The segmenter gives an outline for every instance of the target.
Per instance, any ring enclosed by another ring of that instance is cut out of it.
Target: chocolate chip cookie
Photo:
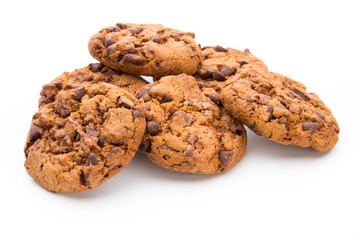
[[[161,25],[149,24],[127,24],[119,23],[114,26],[108,27],[101,30],[89,39],[88,47],[91,55],[105,65],[114,69],[137,75],[144,75],[158,77],[183,73],[194,74],[201,68],[201,62],[200,49],[194,40],[195,34],[167,28],[165,28]]]
[[[225,82],[221,92],[221,98],[225,108],[235,117],[259,135],[285,145],[294,145],[304,147],[311,147],[319,151],[329,151],[338,141],[339,128],[337,123],[331,112],[316,94],[307,92],[305,86],[301,83],[276,73],[270,72],[267,69],[255,68],[244,71],[230,78]]]
[[[146,122],[146,131],[139,150],[145,152],[152,161],[162,167],[175,171],[199,174],[215,174],[233,167],[242,157],[246,149],[247,139],[246,132],[242,124],[233,118],[226,112],[224,108],[218,106],[218,101],[210,96],[206,96],[199,87],[195,78],[182,73],[181,75],[164,77],[154,83],[149,84],[142,90],[137,95],[145,112]]]
[[[139,76],[127,74],[107,67],[100,63],[92,63],[86,67],[79,69],[77,69],[70,73],[66,72],[61,75],[51,82],[44,85],[42,90],[40,94],[41,96],[39,100],[39,107],[40,107],[54,101],[54,99],[58,92],[62,89],[73,88],[81,85],[85,83],[91,83],[95,84],[103,82],[104,83],[109,83],[117,86],[135,95],[137,91],[141,90],[148,82]]]
[[[105,83],[92,84],[84,83],[74,88],[68,88],[57,91],[53,101],[43,105],[38,112],[34,114],[24,151],[26,157],[25,166],[28,173],[36,182],[49,191],[62,192],[70,192],[83,191],[97,187],[112,177],[126,166],[136,153],[144,133],[146,124],[143,110],[138,101],[133,95],[113,85]]]

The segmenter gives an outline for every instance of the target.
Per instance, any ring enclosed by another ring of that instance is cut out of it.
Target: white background
[[[360,204],[359,103],[360,87],[359,66],[360,44],[359,29],[360,17],[358,1],[224,1],[111,1],[74,1],[1,1],[0,7],[1,33],[0,41],[1,95],[0,182],[1,186],[0,209],[0,239],[278,239],[360,239]],[[42,85],[52,80],[63,72],[86,66],[89,62],[95,62],[88,53],[87,44],[89,37],[102,28],[118,22],[149,23],[160,23],[168,27],[196,33],[196,41],[203,46],[219,45],[241,49],[249,48],[254,55],[261,58],[271,70],[300,81],[306,85],[309,91],[317,93],[332,111],[341,128],[340,140],[334,149],[327,153],[321,153],[314,150],[280,145],[249,133],[248,149],[240,163],[226,173],[213,176],[204,176],[174,173],[156,166],[141,154],[137,154],[129,166],[102,186],[83,193],[52,193],[44,190],[27,175],[23,164],[25,160],[23,148],[33,113],[37,112],[37,102]]]

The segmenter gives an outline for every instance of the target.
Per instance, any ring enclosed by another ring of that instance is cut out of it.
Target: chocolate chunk
[[[152,41],[159,44],[161,43],[161,40],[159,36],[156,35],[152,37],[151,40]]]
[[[90,66],[91,71],[95,73],[96,72],[100,72],[104,66],[102,63],[91,63]]]
[[[145,105],[144,108],[145,111],[151,111],[151,107],[149,105]]]
[[[304,100],[307,102],[311,100],[310,99],[306,94],[307,93],[304,93],[298,89],[296,88],[295,88],[292,90]]]
[[[136,110],[133,110],[132,113],[133,119],[140,118],[144,117],[143,116],[140,111]]]
[[[227,166],[230,162],[231,158],[234,153],[232,150],[222,150],[224,151],[220,151],[219,154],[220,161],[221,161],[223,165]]]
[[[139,99],[144,97],[144,96],[149,94],[150,88],[144,88],[146,89],[142,89],[137,95],[138,100]]]
[[[247,47],[244,51],[245,53],[249,53],[250,55],[250,51]]]
[[[214,74],[214,80],[221,81],[225,81],[226,79],[224,75],[218,71],[217,70]]]
[[[236,69],[225,65],[226,66],[222,66],[220,70],[220,73],[225,77],[227,77],[233,75],[236,71]]]
[[[120,107],[125,107],[123,108],[131,109],[131,106],[124,102],[122,102],[121,97],[119,97],[117,102],[117,106]]]
[[[145,140],[145,141],[141,143],[139,147],[139,151],[143,152],[147,152],[147,153],[151,152],[151,144],[150,140]]]
[[[268,106],[267,113],[269,113],[269,116],[268,121],[273,120],[271,119],[275,119],[275,118],[272,113],[273,113],[274,109],[272,106]]]
[[[197,81],[197,84],[200,89],[201,89],[206,85],[204,83],[200,82]]]
[[[62,88],[62,83],[58,80],[57,79],[53,81],[52,82],[58,90],[61,90]]]
[[[166,96],[164,97],[160,100],[160,104],[165,103],[173,101],[172,100],[170,97]]]
[[[115,32],[119,32],[120,30],[118,27],[114,26],[110,27],[107,28],[107,33]]]
[[[73,98],[74,100],[79,101],[80,101],[85,94],[86,94],[85,92],[85,88],[84,86],[80,86],[76,88],[75,89],[75,96]]]
[[[141,32],[142,30],[141,29],[133,28],[127,28],[128,31],[135,35]]]
[[[226,49],[221,46],[218,45],[214,47],[214,50],[218,52],[227,52],[227,49]]]
[[[130,54],[126,54],[123,58],[123,61],[126,62],[139,66],[144,64],[144,61],[141,56],[137,55]]]
[[[90,164],[94,165],[98,165],[99,161],[100,163],[99,157],[98,155],[94,153],[90,153],[88,156],[88,160],[87,165],[89,166]]]
[[[219,104],[221,103],[220,98],[216,95],[210,94],[206,96],[209,97],[214,103]]]
[[[254,102],[256,100],[252,100],[254,99],[248,97],[247,99],[246,97],[246,101],[250,103]]]
[[[35,142],[41,135],[42,128],[39,127],[33,124],[30,129],[29,134],[29,139],[31,142]]]
[[[203,52],[202,51],[201,55],[204,60],[208,58],[209,57],[209,53]]]
[[[305,131],[310,131],[311,129],[311,134],[312,134],[320,127],[320,123],[316,122],[305,122],[302,126],[302,130]]]
[[[192,157],[193,155],[193,150],[191,147],[189,150],[188,148],[185,152],[185,156],[188,157]]]
[[[116,39],[110,38],[106,38],[105,37],[104,42],[105,47],[108,47],[116,43],[118,41]]]
[[[166,160],[170,159],[170,156],[169,155],[165,155],[163,156],[164,160]]]
[[[194,137],[190,137],[185,140],[186,142],[192,145],[194,145],[194,144],[198,139],[196,135]]]
[[[117,22],[116,26],[121,29],[125,29],[128,28],[124,25],[126,24],[118,23]]]
[[[79,177],[80,179],[80,184],[83,185],[87,186],[91,184],[87,181],[87,177],[85,177],[85,175],[83,171],[81,171],[81,173]]]
[[[46,105],[47,104],[52,103],[50,102],[54,102],[53,101],[44,96],[41,96],[41,103]]]
[[[149,133],[151,136],[155,136],[160,130],[160,127],[158,123],[154,121],[150,121],[146,123],[146,128]]]
[[[200,70],[201,78],[205,80],[213,77],[214,71],[211,69],[207,68],[203,68]]]
[[[105,136],[100,136],[97,143],[99,146],[103,148],[105,146],[106,138]]]
[[[238,62],[240,64],[240,68],[241,67],[246,64],[247,64],[249,63],[243,60],[242,60]]]

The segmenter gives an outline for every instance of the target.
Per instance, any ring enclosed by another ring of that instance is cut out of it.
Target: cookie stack
[[[175,171],[198,174],[216,174],[232,167],[240,161],[246,149],[247,137],[243,124],[259,135],[282,144],[313,148],[319,151],[329,151],[338,141],[339,128],[330,111],[316,94],[307,92],[303,84],[276,73],[270,72],[263,62],[252,55],[247,48],[243,51],[219,46],[201,48],[194,40],[195,34],[148,24],[119,24],[105,28],[92,36],[88,44],[90,54],[99,61],[69,73],[65,73],[42,87],[38,113],[34,114],[25,147],[25,166],[28,174],[45,189],[56,192],[70,192],[83,191],[97,187],[125,168],[138,150],[146,153],[150,160],[162,167]],[[149,83],[140,76],[152,76],[155,82]]]

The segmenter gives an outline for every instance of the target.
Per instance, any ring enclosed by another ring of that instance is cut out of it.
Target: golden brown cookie
[[[89,51],[91,55],[105,65],[118,70],[133,74],[160,77],[168,75],[174,75],[182,73],[194,74],[201,68],[201,62],[200,49],[194,40],[195,35],[192,33],[166,28],[158,24],[135,24],[127,23],[125,24],[119,23],[114,26],[108,27],[101,30],[90,38],[88,45]]]
[[[222,103],[227,111],[259,135],[285,145],[294,145],[304,147],[311,147],[319,151],[329,151],[338,141],[339,128],[336,120],[333,116],[331,112],[316,94],[307,92],[305,86],[301,83],[276,73],[274,73],[262,68],[256,68],[243,71],[225,81],[221,92]]]
[[[131,94],[113,85],[105,83],[92,84],[84,83],[74,88],[61,89],[57,92],[54,101],[42,106],[38,112],[34,114],[24,151],[26,157],[25,166],[28,173],[36,182],[49,191],[62,192],[70,192],[83,191],[97,187],[112,177],[126,166],[134,156],[139,146],[145,130],[145,122],[144,113],[137,99]]]
[[[182,73],[181,75],[164,77],[157,82],[149,84],[142,90],[137,95],[145,112],[146,122],[146,131],[140,147],[141,151],[145,152],[152,161],[162,167],[175,171],[200,174],[215,174],[230,168],[240,161],[246,149],[247,139],[245,130],[242,124],[233,118],[221,107],[219,107],[211,97],[205,95],[199,87],[195,78]]]
[[[103,64],[99,63],[92,63],[86,67],[72,71],[71,73],[66,72],[49,83],[44,85],[42,90],[40,94],[41,96],[39,100],[39,108],[53,101],[59,90],[63,89],[72,88],[81,85],[85,83],[91,83],[95,84],[100,83],[109,83],[115,85],[128,92],[135,95],[137,91],[141,90],[148,82],[139,76],[123,73],[104,66]]]

